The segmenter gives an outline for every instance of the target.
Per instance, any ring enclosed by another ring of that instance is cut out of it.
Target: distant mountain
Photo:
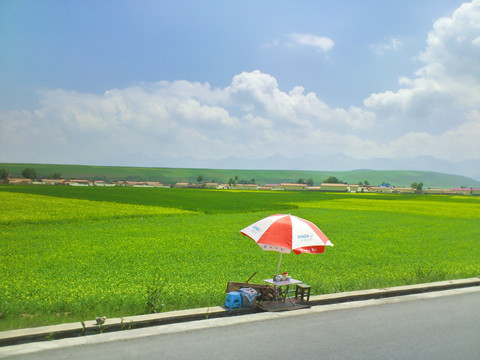
[[[218,160],[202,160],[182,158],[172,162],[162,162],[162,166],[191,167],[226,169],[254,169],[277,170],[306,170],[329,171],[348,171],[358,169],[385,170],[412,170],[429,171],[464,176],[480,181],[480,160],[471,160],[456,162],[438,159],[428,156],[420,156],[413,158],[398,158],[392,159],[386,158],[356,159],[340,154],[329,156],[319,156],[307,155],[296,158],[288,158],[281,155],[271,156],[260,159],[249,159],[233,156]]]
[[[293,158],[289,158],[282,155],[276,155],[255,159],[250,159],[240,156],[231,156],[220,159],[198,159],[193,157],[163,158],[139,153],[135,154],[121,155],[96,159],[91,165],[131,166],[136,167],[159,167],[192,168],[231,169],[298,170],[339,171],[348,171],[358,169],[385,170],[412,170],[431,171],[468,177],[480,181],[480,159],[454,162],[435,158],[430,156],[419,156],[412,158],[394,158],[394,159],[379,157],[367,159],[357,159],[341,154],[326,156],[306,155]]]
[[[414,170],[431,171],[459,175],[469,177],[480,181],[480,160],[472,160],[456,162],[438,159],[430,156],[419,156],[414,158],[409,158],[395,159],[390,163],[384,159],[372,159],[366,161],[372,165],[368,167],[372,169],[397,170]]]

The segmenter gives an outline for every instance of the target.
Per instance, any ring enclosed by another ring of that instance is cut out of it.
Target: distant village
[[[152,181],[132,181],[116,180],[109,182],[101,180],[73,179],[46,179],[32,180],[28,178],[7,178],[5,182],[12,185],[46,185],[69,186],[86,186],[109,187],[142,187],[175,188],[212,189],[233,190],[260,190],[283,191],[314,191],[352,193],[379,193],[402,194],[433,194],[456,195],[480,195],[480,189],[472,188],[452,188],[448,189],[432,188],[424,189],[412,187],[398,187],[385,184],[377,186],[342,183],[323,183],[319,186],[310,186],[305,183],[291,183],[269,184],[261,185],[253,183],[235,183],[225,184],[213,182],[178,182],[174,184],[164,184],[160,182]]]

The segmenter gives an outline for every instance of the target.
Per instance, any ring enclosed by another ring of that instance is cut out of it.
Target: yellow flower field
[[[278,260],[278,253],[264,251],[250,239],[240,234],[239,230],[260,219],[274,213],[289,213],[309,220],[318,225],[334,244],[322,254],[285,255],[281,269],[311,285],[315,294],[327,293],[480,276],[480,198],[471,197],[334,194],[295,192],[270,193],[262,192],[230,192],[199,190],[151,189],[82,189],[19,187],[3,186],[0,192],[0,330],[93,319],[97,316],[118,317],[138,314],[224,304],[227,281],[244,281],[257,272],[252,282],[260,283],[274,274]]]

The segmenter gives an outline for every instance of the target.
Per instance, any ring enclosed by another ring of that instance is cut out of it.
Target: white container
[[[255,305],[257,296],[258,296],[258,292],[255,289],[251,288],[241,288],[237,291],[241,293],[242,301],[242,307],[251,307]]]

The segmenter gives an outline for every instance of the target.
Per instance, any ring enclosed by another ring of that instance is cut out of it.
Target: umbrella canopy
[[[326,246],[334,246],[323,232],[315,225],[309,221],[295,216],[282,214],[268,216],[241,230],[240,233],[249,237],[255,241],[263,250],[280,252],[281,254],[285,253],[289,253],[293,250],[296,254],[305,253],[323,253]],[[277,271],[278,274],[281,260],[281,255]]]

